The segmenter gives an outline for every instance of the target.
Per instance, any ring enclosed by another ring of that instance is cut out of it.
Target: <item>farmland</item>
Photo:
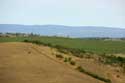
[[[25,40],[25,39],[32,40],[37,40],[44,43],[53,45],[57,45],[62,46],[68,48],[78,49],[87,51],[101,54],[104,53],[117,54],[121,53],[120,54],[122,53],[123,55],[125,52],[125,40],[121,40],[119,41],[115,40],[111,40],[97,39],[89,39],[85,38],[85,39],[76,38],[72,38],[56,37],[40,36],[41,37],[37,36],[33,36],[35,37],[0,37],[0,42],[21,42]]]

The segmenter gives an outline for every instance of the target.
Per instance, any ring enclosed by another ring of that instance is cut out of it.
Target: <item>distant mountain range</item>
[[[77,37],[81,38],[88,37],[103,37],[118,38],[122,38],[124,37],[125,39],[125,29],[118,28],[104,27],[87,26],[71,26],[55,25],[25,25],[9,24],[0,24],[0,32],[6,32],[17,33],[15,32],[22,33],[33,33],[42,35],[53,36],[62,36]]]

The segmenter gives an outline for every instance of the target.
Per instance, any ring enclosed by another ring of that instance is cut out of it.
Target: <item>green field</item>
[[[121,53],[125,54],[125,40],[118,41],[108,40],[107,41],[100,39],[83,39],[75,38],[77,39],[73,38],[69,38],[57,37],[50,37],[45,36],[41,37],[12,37],[14,38],[6,37],[0,37],[0,42],[20,42],[26,40],[24,39],[32,40],[36,40],[40,41],[44,43],[49,43],[49,44],[62,46],[68,48],[72,48],[79,49],[92,52],[99,53],[112,53],[110,54],[117,53]]]

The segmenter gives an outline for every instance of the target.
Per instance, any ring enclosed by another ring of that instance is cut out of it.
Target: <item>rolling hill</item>
[[[30,32],[43,35],[52,36],[62,36],[77,37],[81,38],[88,37],[105,37],[116,38],[120,38],[125,37],[125,29],[120,28],[104,27],[88,26],[71,26],[55,25],[25,25],[9,24],[0,24],[0,32],[12,32],[10,33],[14,32],[13,33],[17,32],[22,33],[32,33]]]

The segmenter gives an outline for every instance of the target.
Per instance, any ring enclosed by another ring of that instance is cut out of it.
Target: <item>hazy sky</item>
[[[67,25],[74,26],[99,26],[114,27],[118,27],[125,28],[125,0],[0,0],[0,24],[30,24],[34,25],[40,24],[38,25],[49,24]]]

